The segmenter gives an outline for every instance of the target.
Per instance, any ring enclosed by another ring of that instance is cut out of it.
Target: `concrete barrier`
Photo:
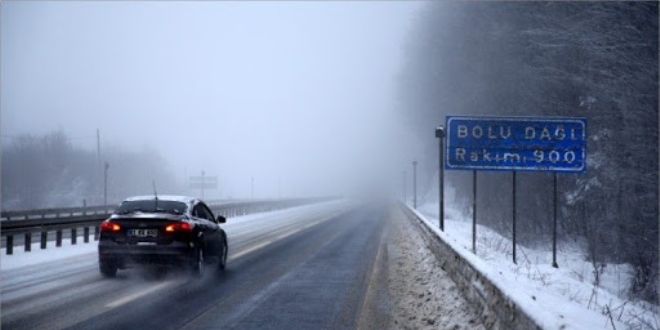
[[[482,320],[488,329],[503,329],[524,330],[543,329],[498,287],[476,269],[469,261],[465,259],[431,230],[418,214],[407,205],[400,204],[404,213],[416,222],[424,239],[444,270],[456,284],[467,301],[481,311]]]

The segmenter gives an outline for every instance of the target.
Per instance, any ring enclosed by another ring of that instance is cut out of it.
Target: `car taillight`
[[[167,225],[165,228],[165,232],[174,232],[191,231],[192,227],[189,223],[185,222],[179,222],[181,223],[176,223]]]
[[[101,231],[113,232],[117,232],[121,230],[121,226],[118,224],[107,220],[101,223]]]

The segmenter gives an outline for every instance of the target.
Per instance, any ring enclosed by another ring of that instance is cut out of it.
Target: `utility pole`
[[[106,160],[104,167],[104,206],[108,207],[107,206],[107,188],[108,182],[107,178],[108,174],[109,164]]]
[[[403,177],[402,175],[403,181],[403,192],[402,190],[403,197],[403,201],[405,205],[407,203],[406,198],[407,200],[407,193],[406,188],[407,190],[406,183],[406,178],[407,174],[406,171],[403,171]]]
[[[417,206],[417,193],[416,188],[417,184],[416,183],[417,173],[416,169],[417,165],[417,161],[415,159],[413,162],[413,206],[415,210]]]
[[[97,143],[97,170],[95,171],[96,185],[95,189],[100,195],[101,183],[101,175],[102,167],[101,160],[100,139],[100,130],[98,127],[96,131]]]
[[[204,180],[205,172],[206,171],[202,170],[201,175],[201,198],[204,199]]]
[[[100,131],[97,127],[96,133],[97,139],[97,161],[99,165],[99,169],[100,168],[101,160],[100,141]]]

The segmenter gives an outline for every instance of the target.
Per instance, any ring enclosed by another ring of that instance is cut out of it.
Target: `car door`
[[[218,242],[220,234],[219,226],[213,216],[213,214],[207,206],[202,202],[198,202],[193,209],[193,216],[197,217],[203,225],[204,243],[207,248],[205,252],[207,256],[217,256],[220,247]]]
[[[210,224],[204,210],[204,207],[198,202],[193,205],[191,214],[195,219],[197,223],[196,225],[199,229],[202,236],[204,246],[208,249],[205,252],[207,255],[211,247],[209,247],[209,238],[211,229]]]
[[[210,209],[204,202],[200,203],[205,211],[206,217],[209,221],[210,229],[209,233],[210,235],[209,237],[211,241],[211,245],[213,248],[212,254],[219,256],[222,247],[221,245],[222,239],[222,235],[220,226],[212,211]]]

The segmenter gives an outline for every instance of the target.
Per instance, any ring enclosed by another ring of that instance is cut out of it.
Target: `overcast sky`
[[[183,181],[186,170],[190,176],[204,170],[209,175],[216,175],[234,195],[247,194],[250,177],[255,177],[258,195],[273,195],[278,178],[287,189],[303,189],[307,185],[343,184],[367,173],[385,172],[385,168],[374,169],[400,153],[401,125],[396,102],[397,75],[403,66],[405,40],[423,3],[399,1],[324,2],[320,1],[254,2],[160,2],[4,1],[1,13],[1,127],[3,139],[23,133],[43,134],[61,129],[71,137],[75,145],[91,149],[96,147],[96,128],[101,132],[102,149],[117,147],[138,151],[146,147],[155,148],[165,156],[173,173]]]

